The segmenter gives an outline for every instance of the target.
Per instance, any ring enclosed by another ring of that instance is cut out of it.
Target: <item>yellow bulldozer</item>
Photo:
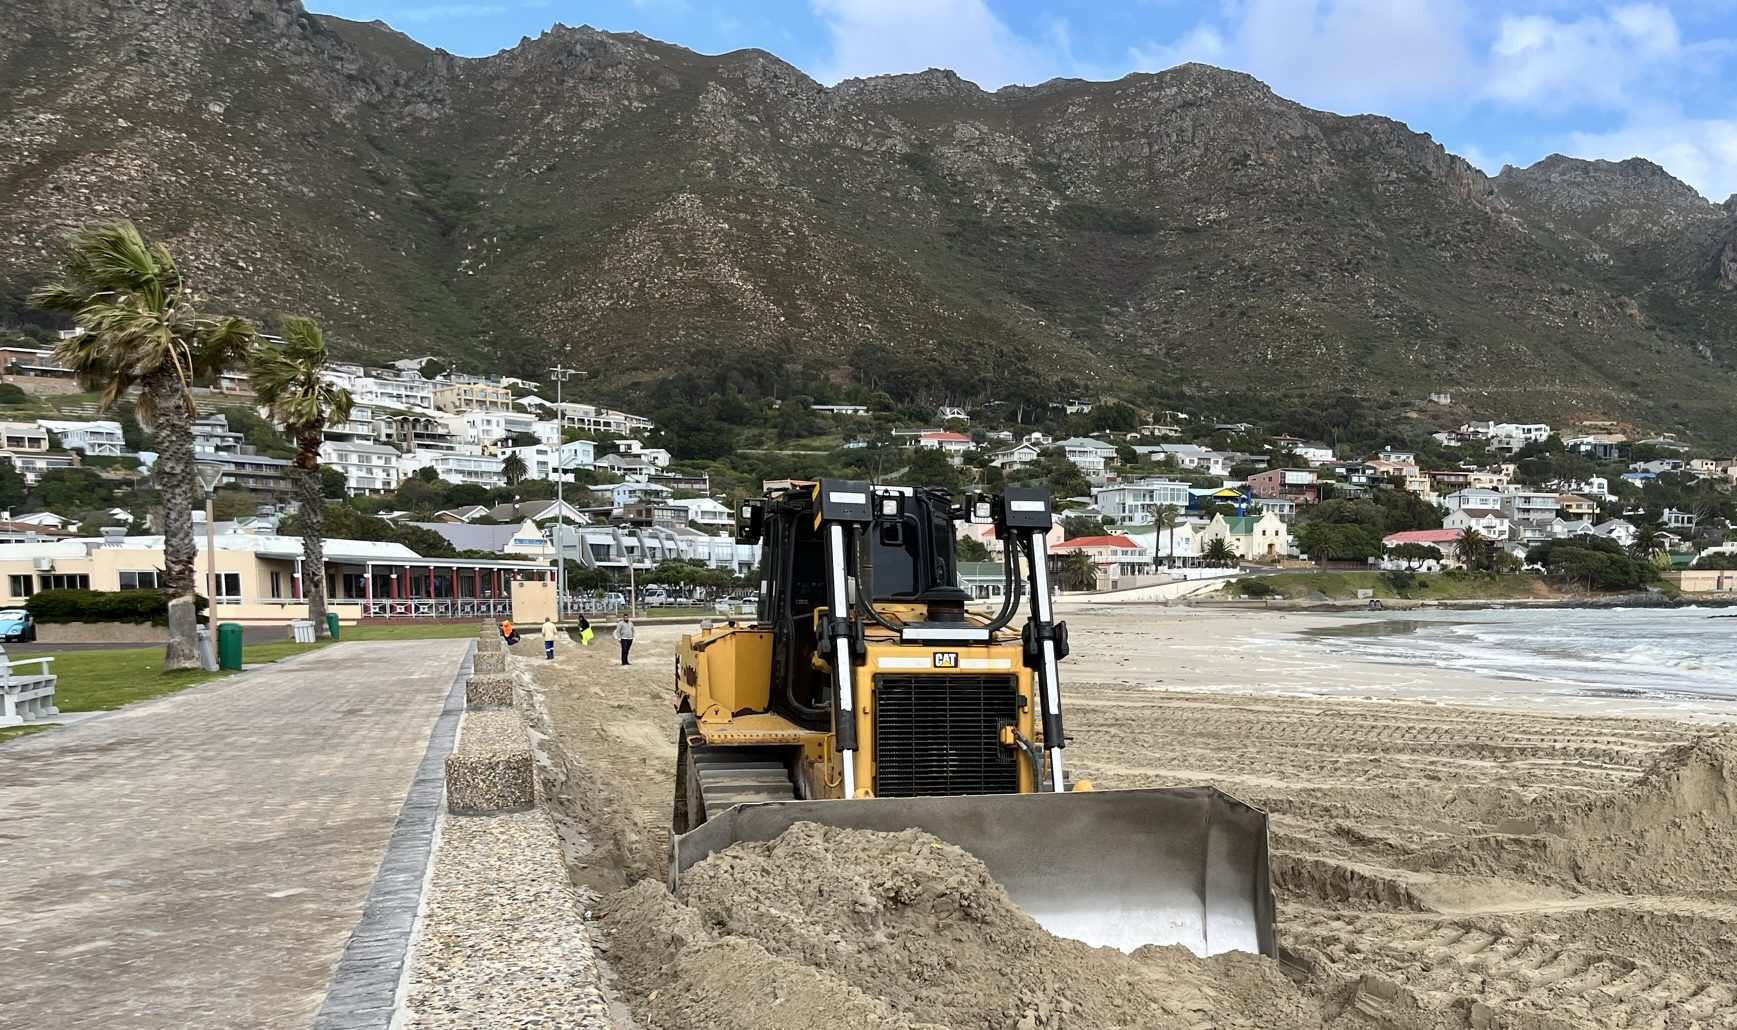
[[[737,511],[737,539],[762,545],[761,584],[753,620],[718,620],[681,639],[676,662],[675,705],[680,721],[668,871],[672,890],[693,863],[740,840],[769,840],[797,821],[880,831],[920,828],[977,856],[1024,910],[1056,934],[1129,951],[1146,944],[1182,944],[1203,956],[1230,950],[1277,955],[1265,814],[1209,786],[1101,791],[1068,777],[1058,667],[1069,651],[1067,624],[1054,620],[1046,539],[1054,523],[1048,492],[1019,488],[955,499],[947,490],[825,480],[781,485]],[[995,611],[976,612],[957,574],[956,543],[959,522],[990,526],[1004,556],[1002,587]]]

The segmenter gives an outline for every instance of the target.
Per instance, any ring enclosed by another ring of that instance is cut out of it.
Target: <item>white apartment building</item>
[[[1455,511],[1465,508],[1487,510],[1503,510],[1503,495],[1499,490],[1478,488],[1469,488],[1448,494],[1441,499],[1441,505],[1451,511]]]
[[[1560,506],[1559,495],[1554,492],[1539,492],[1510,489],[1502,494],[1500,508],[1509,518],[1526,523],[1549,522],[1557,517]]]
[[[37,423],[13,422],[0,422],[0,447],[15,454],[46,452],[50,446],[49,431]]]
[[[670,499],[664,503],[686,509],[688,521],[706,529],[732,529],[734,525],[734,513],[730,507],[710,498]]]
[[[457,483],[472,483],[488,487],[505,486],[505,480],[501,470],[502,461],[499,457],[448,451],[416,450],[399,456],[399,465],[403,478],[409,478],[423,467],[433,467],[441,479]]]
[[[330,424],[324,430],[325,440],[371,442],[376,440],[375,413],[371,404],[353,403],[349,418],[344,421]]]
[[[193,445],[196,455],[239,454],[245,439],[243,434],[229,428],[227,417],[219,413],[198,418],[192,425]]]
[[[419,377],[403,378],[388,378],[372,376],[348,376],[341,373],[326,372],[326,378],[349,389],[354,402],[373,405],[381,405],[430,411],[434,406],[434,384]]]
[[[80,463],[76,456],[68,454],[49,454],[0,450],[0,460],[10,461],[18,472],[26,485],[30,487],[36,486],[46,472],[77,467]]]
[[[455,416],[455,430],[462,423],[461,434],[467,443],[492,446],[496,441],[521,433],[537,435],[538,424],[552,426],[554,423],[540,423],[534,415],[520,411],[472,409]]]
[[[558,420],[564,428],[574,428],[590,432],[625,434],[644,431],[652,428],[652,421],[640,416],[587,404],[563,403],[558,408]]]
[[[1526,424],[1498,423],[1491,426],[1488,434],[1490,451],[1501,453],[1513,453],[1523,448],[1530,443],[1541,442],[1549,438],[1553,429],[1547,424]]]
[[[1443,528],[1462,531],[1469,528],[1476,530],[1485,540],[1506,541],[1511,537],[1511,524],[1506,514],[1499,509],[1461,508],[1451,512],[1443,521]]]
[[[1135,525],[1153,525],[1156,510],[1165,505],[1172,505],[1180,512],[1187,510],[1190,499],[1188,483],[1154,479],[1120,483],[1114,486],[1098,487],[1092,490],[1093,502],[1103,514],[1119,523]]]
[[[525,467],[524,478],[537,479],[553,479],[556,466],[557,453],[554,449],[541,444],[521,447],[503,447],[498,449],[498,456],[504,461],[510,455],[517,455]]]
[[[560,450],[560,466],[564,469],[590,469],[594,467],[596,459],[596,443],[590,440],[575,440],[562,444]]]
[[[319,449],[321,463],[338,469],[345,474],[347,491],[353,495],[371,495],[389,493],[396,490],[405,474],[400,464],[401,455],[394,448],[374,443],[349,440],[326,440]]]
[[[126,453],[125,439],[120,423],[116,421],[66,421],[40,419],[38,425],[57,436],[65,448],[82,451],[87,455],[118,456]]]

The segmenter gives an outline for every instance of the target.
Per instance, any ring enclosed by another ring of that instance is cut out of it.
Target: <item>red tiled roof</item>
[[[1462,531],[1454,529],[1431,529],[1399,532],[1389,535],[1383,539],[1383,544],[1389,546],[1406,543],[1439,544],[1453,544],[1460,536]]]
[[[1064,541],[1055,547],[1061,551],[1092,547],[1106,547],[1134,549],[1139,546],[1127,536],[1116,534],[1078,538]]]
[[[13,521],[0,521],[0,532],[10,533],[22,533],[33,532],[40,536],[47,537],[75,537],[80,535],[70,530],[36,523]]]
[[[970,437],[963,434],[948,432],[929,432],[922,434],[921,438],[927,440],[950,441],[957,441],[970,442]]]

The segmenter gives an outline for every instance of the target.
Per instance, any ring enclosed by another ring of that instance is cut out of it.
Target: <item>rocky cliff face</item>
[[[643,37],[561,26],[481,61],[430,52],[388,27],[310,15],[291,0],[38,0],[0,40],[0,293],[15,299],[45,271],[54,239],[72,224],[127,213],[171,237],[212,292],[250,313],[309,312],[351,353],[441,352],[506,370],[535,371],[555,358],[582,362],[606,382],[634,391],[698,374],[759,388],[823,377],[853,378],[909,396],[1032,398],[1099,388],[1139,394],[1152,386],[1306,391],[1326,382],[1376,393],[1448,388],[1513,413],[1724,411],[1737,359],[1730,216],[1647,162],[1585,162],[1556,157],[1491,179],[1397,121],[1309,111],[1245,75],[1197,65],[1100,84],[1070,80],[986,92],[946,70],[851,81],[829,89],[760,50],[705,57]]]

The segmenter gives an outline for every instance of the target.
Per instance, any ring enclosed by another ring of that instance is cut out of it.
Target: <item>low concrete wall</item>
[[[122,623],[37,623],[37,642],[47,644],[164,644],[167,640],[167,627],[145,624]]]
[[[484,708],[504,708],[513,706],[513,677],[509,674],[472,675],[468,678],[466,686],[466,698],[467,708],[473,709]]]
[[[468,712],[462,725],[458,750],[448,757],[446,764],[448,810],[459,813],[482,813],[528,808],[536,801],[531,750],[522,718],[516,710]]]

